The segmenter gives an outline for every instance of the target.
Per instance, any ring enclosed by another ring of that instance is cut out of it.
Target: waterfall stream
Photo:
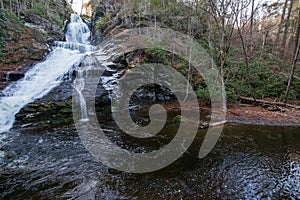
[[[15,120],[15,116],[24,106],[33,101],[44,96],[63,81],[63,76],[75,66],[77,67],[87,53],[93,50],[93,46],[90,43],[90,31],[86,23],[76,14],[72,14],[71,17],[70,22],[67,27],[67,31],[65,35],[66,39],[66,42],[58,41],[54,43],[53,51],[48,55],[44,61],[37,64],[25,74],[24,78],[17,82],[12,84],[3,90],[0,100],[0,134],[11,129]]]

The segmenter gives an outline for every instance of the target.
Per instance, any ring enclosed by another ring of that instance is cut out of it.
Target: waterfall
[[[86,101],[84,97],[83,92],[85,86],[83,78],[80,78],[83,77],[83,70],[79,70],[77,71],[78,75],[76,76],[80,77],[75,80],[77,80],[76,84],[74,84],[74,89],[78,92],[79,96],[80,105],[81,109],[81,115],[82,121],[88,121],[88,117],[87,110]]]
[[[77,66],[88,52],[93,50],[93,48],[90,44],[90,31],[88,27],[77,14],[72,14],[67,29],[65,36],[66,38],[66,42],[59,41],[54,43],[53,51],[46,57],[45,61],[38,63],[26,73],[24,78],[10,85],[2,91],[2,95],[0,98],[0,134],[11,129],[14,123],[16,114],[25,106],[29,103],[35,101],[35,100],[44,96],[63,81],[63,77],[72,67]]]
[[[76,43],[86,44],[90,44],[90,32],[89,28],[86,23],[83,22],[81,18],[77,15],[76,14],[72,14],[71,17],[71,23],[68,24],[67,32],[66,33],[66,40],[67,42]]]

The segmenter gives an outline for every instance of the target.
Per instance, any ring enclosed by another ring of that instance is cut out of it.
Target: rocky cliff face
[[[4,5],[6,9],[1,9],[0,14],[0,90],[11,80],[15,80],[22,77],[22,76],[29,66],[35,62],[43,59],[49,50],[49,45],[55,40],[61,40],[64,36],[64,21],[70,16],[70,11],[65,0],[61,1],[56,0],[47,5],[48,10],[43,10],[43,6],[40,4],[43,0],[38,0],[34,4],[22,9],[17,12],[14,9],[10,10],[8,5]]]
[[[163,27],[168,27],[166,22],[161,19],[157,16],[150,12],[139,11],[139,9],[144,8],[140,5],[135,5],[135,3],[113,1],[109,0],[103,0],[99,1],[95,0],[97,1],[92,1],[93,12],[92,19],[92,40],[95,45],[100,44],[104,39],[122,32],[127,29],[158,26]],[[174,95],[168,88],[153,84],[148,85],[140,88],[133,93],[130,104],[150,104],[156,102],[164,102],[174,100],[176,99]],[[142,50],[129,53],[120,57],[113,57],[112,60],[117,66],[121,66],[127,68],[133,68],[139,65],[135,60],[144,60],[143,56],[150,58],[151,57]],[[108,44],[108,48],[112,48],[114,47]]]
[[[156,22],[158,25],[160,22],[155,20],[152,15],[143,13],[143,14],[137,12],[136,5],[132,5],[135,3],[124,3],[116,1],[109,0],[97,1],[92,1],[93,14],[92,17],[92,35],[94,44],[98,44],[105,38],[116,34],[121,32],[126,29],[142,27],[150,26],[154,26]]]

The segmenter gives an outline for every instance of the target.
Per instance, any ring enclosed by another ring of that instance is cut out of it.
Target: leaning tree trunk
[[[292,67],[288,83],[285,95],[285,103],[287,103],[289,96],[289,94],[290,90],[294,75],[296,66],[298,60],[300,44],[299,43],[300,27],[300,9],[298,12],[298,18],[296,35],[295,40],[294,55],[292,65]]]

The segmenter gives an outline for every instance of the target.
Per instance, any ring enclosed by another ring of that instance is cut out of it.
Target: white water
[[[90,44],[90,31],[88,26],[82,20],[78,15],[74,14],[72,14],[71,17],[71,23],[68,24],[68,28],[66,34],[66,40],[67,42],[76,43],[86,44]]]
[[[88,26],[83,22],[79,16],[72,14],[71,16],[71,20],[67,28],[66,37],[66,42],[56,42],[54,50],[48,55],[44,62],[38,63],[26,73],[24,79],[21,80],[9,86],[3,91],[3,95],[0,99],[0,133],[6,132],[12,128],[15,120],[15,116],[24,106],[33,101],[44,96],[61,83],[64,75],[73,67],[78,65],[84,57],[87,52],[93,49],[90,44],[90,32]]]
[[[74,89],[78,92],[80,100],[81,116],[82,121],[88,121],[88,117],[87,110],[86,101],[83,95],[83,91],[85,86],[84,79],[85,78],[80,78],[84,76],[83,75],[84,70],[78,70],[78,75],[76,76],[80,77],[78,78],[75,80],[76,82],[74,85]]]

